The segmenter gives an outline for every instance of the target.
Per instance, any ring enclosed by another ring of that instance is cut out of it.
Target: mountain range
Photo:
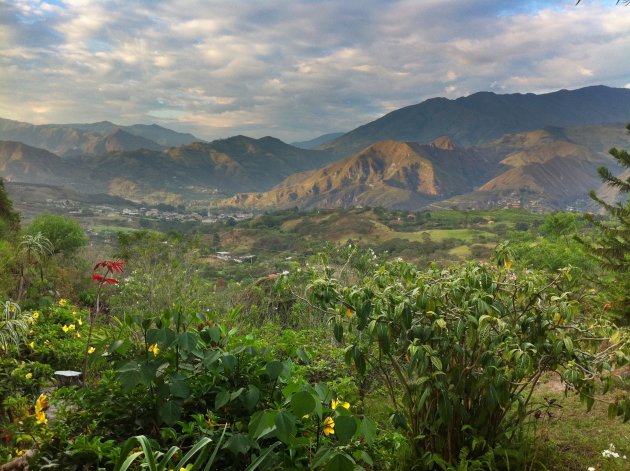
[[[511,198],[525,198],[543,208],[562,207],[586,196],[587,191],[600,185],[595,168],[603,164],[619,172],[606,152],[611,146],[630,148],[630,139],[622,124],[630,119],[630,90],[595,86],[572,91],[563,90],[542,95],[478,93],[454,100],[436,98],[398,110],[342,135],[334,134],[290,145],[270,136],[259,139],[239,136],[208,142],[155,125],[119,126],[106,121],[92,124],[36,125],[0,118],[0,175],[12,181],[53,184],[92,194],[100,192],[149,203],[207,199],[212,204],[259,208],[304,206],[329,207],[363,205],[416,209],[428,204],[490,206]]]
[[[562,207],[586,196],[588,190],[599,186],[596,167],[605,165],[616,171],[615,162],[596,144],[578,144],[569,137],[574,134],[598,133],[617,134],[615,142],[630,143],[622,125],[599,125],[574,129],[552,128],[508,135],[477,147],[459,148],[447,137],[442,137],[427,146],[412,142],[380,141],[358,153],[320,169],[291,176],[267,192],[238,194],[219,203],[228,206],[257,208],[376,206],[412,209],[439,201],[448,201],[448,205],[463,206],[493,207],[500,200],[526,192],[530,200],[537,201],[542,208]]]
[[[62,157],[73,156],[98,155],[113,151],[131,151],[141,149],[161,150],[166,147],[183,145],[200,140],[191,134],[180,133],[155,125],[142,125],[122,126],[106,121],[89,124],[53,124],[37,125],[0,118],[0,140],[18,141],[31,146],[45,149]]]
[[[449,135],[457,144],[465,146],[475,145],[498,138],[506,134],[532,130],[553,126],[558,127],[573,127],[588,124],[601,124],[615,122],[624,122],[630,119],[630,89],[620,89],[601,86],[593,86],[571,91],[565,90],[539,95],[531,94],[497,94],[490,92],[480,92],[453,100],[442,98],[432,98],[421,103],[396,110],[374,121],[359,127],[329,142],[323,144],[318,148],[331,150],[338,155],[348,155],[381,140],[389,139],[425,143],[430,142],[442,135]]]

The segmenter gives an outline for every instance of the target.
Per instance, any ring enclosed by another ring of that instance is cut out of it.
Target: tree
[[[19,214],[14,210],[13,205],[5,189],[3,181],[0,177],[0,238],[11,238],[16,235],[19,229],[20,219]]]
[[[24,293],[25,288],[27,284],[26,272],[27,268],[38,266],[41,281],[43,282],[44,278],[43,269],[43,262],[45,258],[53,253],[53,244],[45,237],[40,233],[33,235],[27,234],[23,235],[18,246],[18,259],[20,276],[17,299],[19,303]]]
[[[27,233],[33,235],[40,233],[52,243],[52,254],[64,253],[68,255],[73,253],[87,244],[87,239],[83,230],[75,220],[56,214],[47,213],[37,216],[28,227]]]
[[[623,201],[623,195],[630,195],[630,175],[626,178],[613,175],[607,167],[598,167],[598,173],[603,182],[619,190],[622,199],[615,203],[609,203],[598,197],[595,191],[590,191],[590,197],[600,205],[609,217],[607,221],[599,221],[591,214],[585,214],[586,219],[596,227],[598,234],[595,240],[587,244],[592,255],[598,260],[602,267],[613,274],[618,294],[613,307],[625,316],[630,316],[630,200]],[[630,173],[630,155],[628,151],[613,148],[609,152],[621,166],[627,168]],[[626,126],[630,133],[630,123]]]

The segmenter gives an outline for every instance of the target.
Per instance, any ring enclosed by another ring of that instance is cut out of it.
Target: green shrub
[[[627,360],[620,349],[627,341],[615,327],[584,314],[569,294],[558,289],[563,277],[571,277],[566,269],[550,280],[543,273],[514,272],[502,267],[510,262],[506,257],[499,268],[473,264],[442,270],[436,268],[423,272],[403,261],[383,264],[355,285],[345,286],[332,277],[333,270],[326,267],[309,286],[313,301],[330,311],[334,335],[339,342],[346,342],[345,355],[361,376],[371,370],[378,373],[387,387],[393,411],[391,422],[404,431],[411,442],[415,458],[426,467],[452,465],[461,460],[492,460],[492,450],[499,446],[517,443],[521,425],[528,417],[531,392],[546,371],[560,371],[565,382],[575,388],[590,408],[601,377],[604,387],[610,386],[610,368]],[[630,419],[630,402],[627,398],[614,404],[611,414],[623,414]]]

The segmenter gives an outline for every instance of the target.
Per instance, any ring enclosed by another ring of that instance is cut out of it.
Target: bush
[[[41,233],[44,237],[50,241],[53,247],[53,253],[59,253],[72,254],[87,244],[87,239],[84,232],[79,223],[70,218],[54,214],[48,213],[36,216],[27,228],[27,233],[33,236]]]
[[[625,343],[619,331],[605,322],[590,319],[581,312],[577,303],[560,286],[563,277],[571,277],[566,269],[550,280],[543,274],[532,272],[514,272],[504,268],[510,261],[506,259],[499,268],[473,264],[442,270],[435,268],[423,273],[410,264],[400,261],[380,266],[354,286],[344,286],[331,277],[333,270],[328,268],[316,276],[310,287],[312,301],[329,310],[336,340],[345,343],[345,357],[361,376],[375,370],[386,384],[393,410],[392,423],[404,430],[412,445],[415,458],[427,468],[455,464],[460,458],[492,460],[492,450],[516,439],[528,415],[531,392],[545,372],[560,371],[564,382],[575,388],[590,408],[601,377],[605,387],[610,386],[610,370],[616,364],[626,362],[626,356],[618,350]],[[630,419],[630,399],[615,403],[613,414],[624,414]]]

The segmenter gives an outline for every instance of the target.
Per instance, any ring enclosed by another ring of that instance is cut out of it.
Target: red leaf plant
[[[117,279],[107,276],[116,273],[121,273],[124,271],[125,263],[123,260],[105,260],[98,263],[94,266],[93,271],[103,268],[105,269],[104,275],[97,273],[92,274],[92,279],[98,282],[95,305],[94,310],[90,310],[90,328],[84,356],[84,362],[82,375],[84,382],[86,378],[87,366],[89,353],[93,332],[94,323],[96,318],[100,312],[100,297],[103,285],[107,283],[120,283]]]
[[[107,268],[108,273],[115,273],[113,272],[121,273],[124,271],[124,267],[125,263],[123,260],[106,260],[96,264],[93,269],[95,271],[100,267]]]

